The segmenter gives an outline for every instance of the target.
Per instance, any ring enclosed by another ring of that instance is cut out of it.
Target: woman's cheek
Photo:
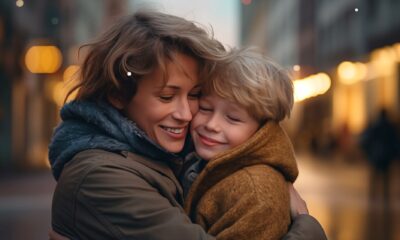
[[[193,119],[198,112],[199,110],[199,100],[194,100],[190,102],[190,107],[192,115]]]

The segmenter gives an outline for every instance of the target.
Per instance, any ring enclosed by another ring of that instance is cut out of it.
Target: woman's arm
[[[326,240],[327,238],[323,229],[319,222],[314,218],[310,215],[306,214],[302,214],[294,218],[290,227],[290,229],[286,235],[281,239],[284,240]]]
[[[295,188],[294,188],[292,183],[288,183],[289,187],[290,199],[291,211],[292,223],[288,233],[281,239],[286,240],[326,240],[327,238],[322,227],[319,222],[308,213],[308,209],[305,201],[301,197]]]

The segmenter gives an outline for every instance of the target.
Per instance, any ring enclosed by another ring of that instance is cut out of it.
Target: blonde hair
[[[271,120],[279,122],[287,116],[289,117],[294,102],[293,91],[293,84],[287,72],[276,64],[252,48],[240,49],[242,50],[233,49],[225,61],[219,62],[212,78],[204,84],[204,94],[215,93],[221,97],[237,103],[247,109],[250,115],[262,123],[266,121]]]
[[[212,72],[216,60],[225,53],[222,45],[203,29],[197,26],[192,22],[182,18],[158,12],[144,10],[123,18],[104,33],[94,42],[83,46],[89,50],[81,67],[79,82],[68,94],[66,100],[74,91],[78,90],[76,100],[102,100],[112,97],[120,100],[124,103],[128,103],[136,92],[138,83],[144,75],[149,74],[158,67],[165,73],[166,61],[174,61],[175,53],[182,53],[194,58],[199,64],[199,81],[209,78],[208,74]]]

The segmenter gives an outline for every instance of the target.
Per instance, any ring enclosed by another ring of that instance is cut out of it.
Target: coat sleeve
[[[283,240],[326,240],[327,238],[323,229],[319,222],[314,218],[310,215],[305,214],[301,214],[294,219],[289,231],[282,239]]]
[[[290,221],[289,196],[287,185],[282,175],[272,168],[265,166],[255,166],[246,168],[225,179],[216,185],[208,194],[209,198],[205,197],[198,209],[197,220],[200,224],[205,225],[209,233],[217,237],[218,240],[233,239],[237,240],[244,239],[248,240],[265,239],[280,239],[287,232]]]
[[[90,172],[84,179],[81,184],[77,194],[75,212],[75,227],[80,239],[182,239],[215,239],[209,235],[198,225],[192,223],[180,207],[176,207],[155,188],[140,176],[140,174],[132,174],[131,171],[113,166],[100,166]],[[100,232],[105,232],[109,235],[107,236]]]

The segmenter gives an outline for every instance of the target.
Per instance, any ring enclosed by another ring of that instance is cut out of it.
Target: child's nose
[[[206,126],[206,129],[210,131],[219,132],[221,131],[221,128],[219,122],[219,117],[217,115],[213,114],[209,119],[205,126]]]

